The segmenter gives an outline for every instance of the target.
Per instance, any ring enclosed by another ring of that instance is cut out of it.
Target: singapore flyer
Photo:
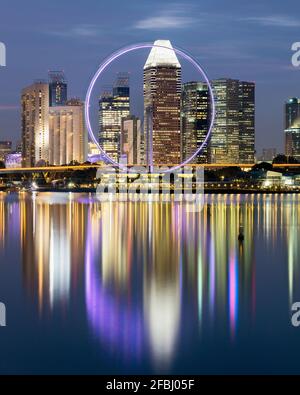
[[[123,169],[127,167],[111,158],[100,145],[98,140],[93,131],[90,119],[90,104],[92,92],[97,81],[101,76],[105,70],[107,68],[118,58],[128,53],[144,49],[161,49],[167,52],[174,52],[189,62],[196,69],[207,85],[209,93],[211,106],[211,114],[210,121],[207,133],[204,139],[192,155],[180,163],[165,170],[161,170],[162,173],[167,172],[171,172],[179,168],[188,164],[201,153],[209,140],[213,127],[215,115],[215,105],[212,88],[209,79],[197,60],[196,60],[184,50],[175,47],[171,47],[163,45],[159,43],[146,43],[134,44],[123,48],[113,53],[102,62],[92,79],[87,90],[85,102],[85,120],[90,139],[94,142],[105,159],[110,164]],[[149,163],[149,165],[153,165],[153,163]]]

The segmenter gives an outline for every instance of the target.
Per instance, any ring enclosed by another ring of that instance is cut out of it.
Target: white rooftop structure
[[[160,66],[173,66],[179,68],[181,67],[175,52],[170,41],[168,40],[156,40],[153,44],[157,46],[152,48],[143,69]]]

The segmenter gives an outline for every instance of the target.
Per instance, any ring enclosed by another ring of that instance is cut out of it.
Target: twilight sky
[[[11,139],[15,141],[20,138],[20,118],[19,105],[21,89],[36,79],[46,78],[48,69],[64,69],[68,82],[70,96],[84,98],[90,79],[101,61],[112,52],[126,45],[159,39],[170,39],[173,44],[186,50],[196,57],[211,79],[223,77],[237,78],[256,82],[256,145],[259,152],[262,147],[275,147],[283,151],[283,103],[289,97],[300,97],[300,68],[294,68],[291,64],[291,46],[293,42],[300,41],[300,0],[210,0],[165,1],[159,0],[112,0],[108,1],[92,0],[52,0],[47,1],[35,0],[0,0],[0,42],[4,42],[7,48],[7,67],[0,67],[0,139]],[[128,64],[135,61],[130,57]]]

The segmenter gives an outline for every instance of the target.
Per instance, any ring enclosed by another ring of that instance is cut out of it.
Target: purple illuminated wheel
[[[95,84],[98,79],[107,67],[118,58],[127,53],[147,48],[162,48],[174,51],[178,55],[179,55],[191,63],[201,75],[207,84],[211,100],[211,118],[208,132],[202,144],[190,157],[181,163],[166,170],[162,170],[161,173],[171,172],[187,164],[195,158],[204,148],[208,141],[212,131],[215,117],[215,105],[213,93],[211,85],[207,76],[203,69],[195,59],[184,51],[175,47],[171,49],[165,46],[152,44],[153,43],[142,43],[140,44],[136,44],[122,48],[114,53],[105,60],[103,62],[98,69],[91,81],[88,88],[85,101],[85,120],[87,129],[91,140],[95,143],[102,155],[109,163],[122,169],[127,169],[127,166],[119,163],[110,158],[100,145],[93,132],[90,121],[89,111],[91,95]]]

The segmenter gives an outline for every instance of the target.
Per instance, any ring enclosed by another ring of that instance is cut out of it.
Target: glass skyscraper
[[[181,66],[169,40],[157,40],[154,44],[163,48],[155,47],[152,48],[144,66],[144,132],[145,160],[147,164],[176,164],[180,163],[180,112],[181,90]]]
[[[39,163],[49,163],[49,84],[43,81],[39,81],[22,90],[21,98],[22,124],[22,165],[26,167],[34,166]]]
[[[216,115],[209,148],[212,163],[230,163],[234,164],[243,163],[254,163],[255,123],[255,83],[242,81],[231,79],[217,79],[212,82],[216,111]]]
[[[141,164],[142,158],[142,147],[141,124],[140,119],[134,116],[130,116],[122,119],[121,138],[121,155],[126,157],[126,163],[135,165],[137,164]]]
[[[255,160],[254,161],[255,147],[255,85],[253,82],[241,81],[239,83],[239,162],[243,164],[253,164]]]
[[[183,161],[191,157],[202,144],[207,136],[210,120],[210,98],[207,84],[193,81],[182,84],[181,105],[181,157]],[[191,163],[205,163],[209,162],[207,145],[202,151]]]
[[[49,74],[49,106],[51,107],[58,106],[62,106],[66,105],[67,99],[67,85],[63,71],[49,71],[48,76]]]
[[[285,151],[287,156],[292,156],[296,158],[296,159],[300,161],[300,98],[290,98],[285,104]]]
[[[239,163],[239,81],[230,79],[219,79],[212,81],[212,83],[215,101],[216,115],[210,143],[211,163]]]
[[[120,153],[120,144],[122,120],[130,115],[130,97],[129,78],[127,73],[119,73],[113,88],[112,92],[103,93],[99,101],[99,142],[101,147],[113,160],[118,161]]]

